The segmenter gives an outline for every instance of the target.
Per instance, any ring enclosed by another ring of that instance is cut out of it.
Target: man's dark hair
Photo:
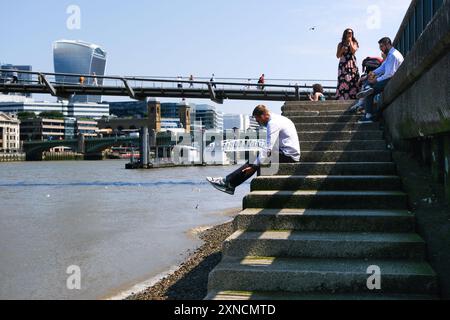
[[[389,37],[385,37],[381,39],[380,39],[378,43],[380,44],[387,45],[392,45],[392,42],[390,38]]]
[[[263,116],[261,115],[268,113],[269,111],[267,107],[263,105],[259,105],[254,109],[253,113],[253,117],[259,116]]]

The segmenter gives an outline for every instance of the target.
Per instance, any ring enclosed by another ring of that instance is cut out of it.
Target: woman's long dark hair
[[[342,41],[341,44],[343,45],[345,42],[347,38],[347,35],[348,31],[352,31],[352,41],[356,43],[359,47],[359,42],[356,40],[354,31],[352,30],[354,29],[349,28],[345,30],[342,37]]]

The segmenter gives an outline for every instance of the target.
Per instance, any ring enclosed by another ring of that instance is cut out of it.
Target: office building
[[[3,81],[12,81],[14,71],[32,71],[32,66],[30,65],[19,65],[5,64],[0,66],[0,69],[7,70],[12,70],[10,71],[4,71],[0,72],[0,79]],[[32,75],[30,74],[25,73],[21,73],[17,72],[18,79],[18,83],[28,84],[32,83]],[[24,96],[30,98],[33,96],[31,94],[15,93],[11,95],[22,96]]]
[[[253,117],[248,115],[242,114],[225,114],[223,117],[223,121],[224,125],[223,126],[224,130],[229,130],[235,128],[239,129],[241,131],[254,130],[260,127],[259,126],[259,125]]]
[[[23,112],[34,112],[37,116],[42,112],[54,111],[62,113],[65,117],[88,118],[98,119],[100,118],[109,116],[109,104],[87,103],[74,103],[66,101],[53,102],[37,101],[23,97],[15,96],[10,96],[0,95],[0,112],[14,113]]]
[[[82,134],[88,137],[96,137],[98,133],[98,126],[97,121],[89,120],[81,120],[73,118],[54,119],[42,118],[31,118],[29,119],[23,119],[20,124],[20,138],[24,141],[33,141],[38,140],[38,141],[61,140],[73,139]]]
[[[95,137],[99,134],[98,133],[99,130],[97,121],[91,120],[83,120],[77,119],[76,122],[75,132],[76,136],[83,135],[87,137]]]
[[[147,116],[147,101],[120,101],[118,102],[105,102],[109,104],[110,115],[116,116],[120,118],[125,118],[129,117],[136,118],[143,118]]]
[[[54,60],[54,65],[55,73],[78,74],[104,76],[106,67],[106,58],[107,54],[100,46],[82,41],[65,40],[55,41],[53,46]],[[101,103],[101,96],[73,95],[70,102],[93,103]],[[66,83],[79,83],[79,77],[61,76],[57,76],[55,81]],[[86,78],[84,84],[87,85],[94,85],[94,78]],[[104,80],[100,79],[96,79],[98,85],[102,85]]]
[[[217,111],[215,107],[210,105],[204,104],[199,105],[193,104],[192,105],[191,118],[193,123],[197,124],[201,123],[202,128],[207,130],[214,129],[223,130],[223,113]]]
[[[20,134],[21,140],[26,141],[33,141],[37,140],[41,141],[54,140],[64,140],[65,136],[65,130],[64,119],[53,119],[35,118],[33,119],[22,119],[20,126]]]

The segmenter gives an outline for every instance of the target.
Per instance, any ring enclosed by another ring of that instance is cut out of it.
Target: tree
[[[57,111],[44,111],[39,114],[39,117],[43,118],[56,119],[63,119],[64,117],[64,116],[61,112]]]
[[[29,119],[33,119],[37,117],[35,113],[33,112],[28,112],[24,111],[22,112],[18,112],[18,119],[21,120]]]

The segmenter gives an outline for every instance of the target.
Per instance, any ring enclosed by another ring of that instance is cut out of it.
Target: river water
[[[222,176],[232,171],[236,167],[195,167],[148,170],[124,170],[126,162],[118,160],[93,162],[81,161],[0,163],[0,299],[101,299],[114,296],[138,283],[155,277],[182,262],[188,256],[188,251],[196,248],[202,243],[189,231],[195,228],[223,223],[231,219],[231,212],[236,212],[241,208],[242,199],[249,190],[249,183],[240,187],[233,197],[215,190],[205,180],[205,176]],[[77,289],[78,282],[82,288]]]

